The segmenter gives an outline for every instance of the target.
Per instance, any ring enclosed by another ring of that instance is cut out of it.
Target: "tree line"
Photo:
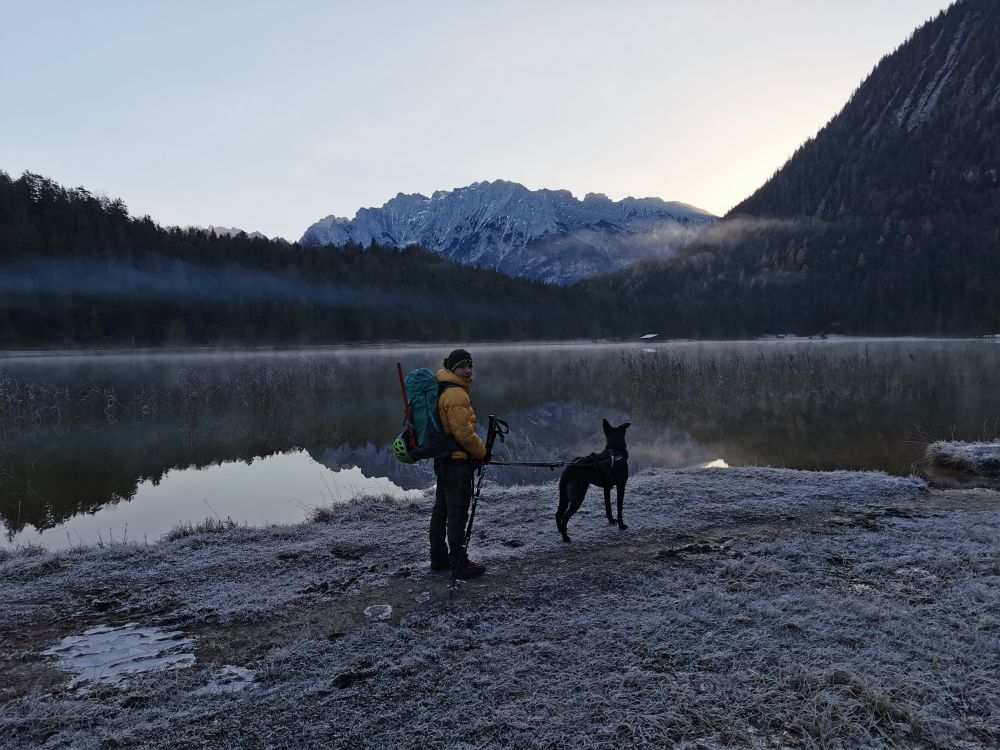
[[[504,275],[494,271],[456,265],[418,248],[307,247],[240,235],[223,237],[203,230],[160,227],[148,217],[132,218],[125,204],[78,188],[65,188],[44,177],[27,172],[16,180],[0,171],[0,348],[251,344],[332,344],[345,342],[388,341],[557,339],[619,335],[630,326],[621,315],[588,315],[588,306],[578,293]]]
[[[690,338],[743,338],[769,333],[895,335],[958,335],[1000,333],[1000,190],[967,183],[959,197],[940,192],[934,215],[920,216],[900,206],[907,195],[894,196],[885,214],[850,215],[828,220],[798,217],[778,221],[733,217],[716,224],[676,257],[561,288],[451,263],[424,249],[303,247],[244,235],[220,236],[203,230],[160,227],[148,217],[131,217],[125,204],[27,172],[16,180],[0,171],[0,349],[220,345],[310,345],[373,341],[512,340],[628,338],[647,332]]]
[[[783,221],[731,219],[720,222],[669,262],[655,266],[637,266],[613,276],[585,283],[589,290],[635,299],[635,318],[641,327],[674,336],[738,338],[768,333],[886,335],[975,335],[1000,333],[1000,192],[995,191],[990,209],[972,215],[952,212],[911,220],[894,213],[882,218],[858,217],[827,221],[801,218]]]

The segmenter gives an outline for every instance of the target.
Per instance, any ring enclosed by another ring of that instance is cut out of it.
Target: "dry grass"
[[[203,534],[217,534],[240,528],[246,528],[246,524],[241,524],[228,516],[224,519],[217,517],[209,517],[197,523],[183,522],[176,525],[162,537],[166,541],[173,541]]]
[[[0,564],[7,562],[14,559],[44,555],[48,554],[48,550],[40,545],[28,544],[18,546],[12,549],[0,547]]]
[[[364,505],[369,504],[379,504],[386,505],[399,501],[394,495],[387,493],[381,494],[359,494],[344,502],[335,502],[327,505],[310,508],[306,516],[306,523],[331,523],[337,519],[343,506],[348,503]]]

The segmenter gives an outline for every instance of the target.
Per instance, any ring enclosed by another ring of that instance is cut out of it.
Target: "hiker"
[[[469,560],[464,545],[465,530],[471,500],[473,495],[474,471],[488,460],[485,446],[476,432],[476,417],[470,399],[470,392],[474,374],[474,365],[470,353],[463,349],[455,349],[444,360],[436,378],[439,384],[457,385],[461,387],[446,387],[439,392],[438,409],[443,430],[457,442],[462,450],[455,450],[447,457],[433,460],[437,480],[436,497],[430,523],[431,568],[435,571],[455,569],[458,578],[466,579],[480,577],[485,571],[484,565]]]

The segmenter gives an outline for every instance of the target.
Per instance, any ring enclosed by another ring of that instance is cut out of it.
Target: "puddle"
[[[209,683],[195,692],[199,695],[213,695],[239,692],[255,682],[256,673],[251,670],[241,667],[230,665],[224,665]]]
[[[146,672],[186,668],[194,665],[193,642],[179,631],[165,631],[161,629],[130,624],[120,627],[99,626],[85,631],[82,635],[66,637],[58,644],[44,651],[43,655],[56,657],[61,668],[77,674],[70,683],[71,687],[87,682],[115,685],[122,683],[128,676]]]
[[[374,605],[367,607],[364,611],[364,615],[370,619],[378,621],[390,619],[393,609],[391,605],[385,605]]]

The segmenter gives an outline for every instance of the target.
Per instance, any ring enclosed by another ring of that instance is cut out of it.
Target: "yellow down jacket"
[[[476,432],[477,421],[470,399],[471,384],[446,369],[440,369],[435,375],[439,383],[452,383],[461,387],[443,389],[438,400],[438,408],[442,426],[445,432],[451,435],[466,450],[453,452],[450,457],[463,459],[470,458],[477,460],[485,457],[485,446]]]

